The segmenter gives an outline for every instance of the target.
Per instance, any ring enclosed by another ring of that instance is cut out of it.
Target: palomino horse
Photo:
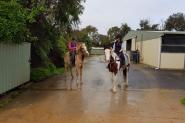
[[[71,63],[70,57],[70,53],[68,52],[66,53],[64,57],[65,69],[65,77],[67,77],[67,72],[70,72],[71,76],[70,87],[71,90],[72,88],[72,82],[74,79],[73,67],[74,68],[76,69],[76,84],[77,88],[81,88],[82,84],[83,84],[82,80],[83,66],[84,62],[84,58],[87,54],[88,57],[89,53],[85,44],[86,43],[78,42],[77,45],[76,54],[75,61],[75,65],[74,67]],[[79,81],[79,74],[80,76],[80,84]],[[67,78],[66,81],[67,83]]]
[[[112,75],[112,85],[113,83],[112,91],[115,92],[116,92],[117,88],[117,86],[121,86],[119,87],[124,88],[124,84],[126,88],[127,86],[128,88],[128,73],[130,65],[130,59],[128,55],[126,53],[125,56],[125,65],[121,66],[120,65],[120,60],[116,53],[113,52],[111,48],[109,49],[110,48],[105,48],[105,56],[107,63],[108,61],[108,68],[110,73],[111,71]],[[124,82],[123,82],[119,84],[117,82],[117,77],[118,73],[121,69],[122,70],[124,78]]]

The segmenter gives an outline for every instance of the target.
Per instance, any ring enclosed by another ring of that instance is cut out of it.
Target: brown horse
[[[71,63],[70,57],[70,53],[68,52],[65,54],[64,59],[65,66],[65,70],[66,86],[67,84],[67,74],[69,71],[71,75],[70,88],[71,90],[72,88],[72,83],[74,79],[74,75],[73,70],[74,72],[73,68],[77,69],[76,70],[76,84],[77,88],[81,88],[82,84],[83,84],[82,77],[83,69],[84,59],[87,54],[88,57],[89,53],[85,44],[86,43],[79,42],[78,41],[77,46],[75,61],[75,65],[74,67]],[[80,76],[80,84],[79,81],[79,74]]]

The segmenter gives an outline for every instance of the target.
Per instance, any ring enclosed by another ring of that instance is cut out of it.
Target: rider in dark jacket
[[[120,60],[121,66],[125,64],[125,60],[123,52],[124,46],[122,41],[121,40],[121,35],[118,34],[115,38],[115,41],[113,45],[113,51],[119,56]]]

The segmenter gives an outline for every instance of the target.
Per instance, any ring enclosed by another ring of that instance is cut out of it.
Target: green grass
[[[56,68],[55,74],[58,75],[65,73],[64,72],[64,68]]]
[[[46,79],[52,76],[57,75],[63,74],[64,70],[64,68],[49,67],[41,67],[39,68],[33,68],[31,71],[31,81],[34,81],[38,82],[36,81],[41,81]]]
[[[181,101],[182,104],[185,105],[185,99],[184,97]]]

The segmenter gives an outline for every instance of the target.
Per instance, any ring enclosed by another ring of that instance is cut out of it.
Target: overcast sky
[[[98,28],[100,34],[106,34],[108,29],[113,26],[120,26],[122,22],[123,23],[129,23],[127,24],[133,28],[131,29],[135,29],[139,27],[139,21],[142,19],[150,19],[151,23],[161,23],[163,19],[164,20],[170,15],[174,13],[181,12],[185,13],[185,0],[86,0],[86,3],[84,4],[85,8],[83,15],[81,17],[81,23],[80,28],[82,28],[88,25],[92,25]]]

